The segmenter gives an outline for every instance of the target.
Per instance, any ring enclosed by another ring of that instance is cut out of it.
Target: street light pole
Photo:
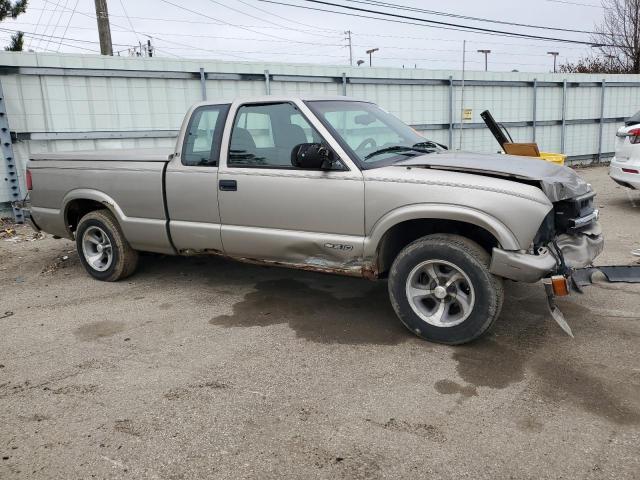
[[[485,49],[480,49],[476,51],[479,53],[483,53],[485,58],[485,72],[488,71],[488,54],[491,53],[491,50]]]
[[[553,56],[554,66],[553,72],[556,73],[556,67],[557,57],[559,54],[559,52],[555,51],[550,51],[546,53]]]
[[[372,54],[380,49],[378,48],[374,48],[366,51],[366,52],[369,56],[370,64],[370,68],[372,65]]]

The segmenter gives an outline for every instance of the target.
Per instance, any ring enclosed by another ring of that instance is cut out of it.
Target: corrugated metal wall
[[[461,72],[379,68],[355,68],[333,66],[180,60],[155,58],[105,57],[90,55],[44,54],[0,52],[0,80],[4,94],[10,131],[15,132],[13,147],[20,177],[31,152],[128,147],[171,146],[187,107],[202,99],[204,86],[208,99],[231,99],[235,97],[274,94],[304,95],[309,94],[346,95],[376,102],[425,134],[430,139],[462,149],[481,152],[497,152],[498,146],[488,130],[481,125],[480,112],[489,108],[497,120],[506,123],[515,141],[532,141],[534,137],[534,96],[535,100],[535,139],[544,151],[560,151],[583,158],[612,153],[616,131],[624,119],[640,108],[640,75],[579,75],[521,73],[467,72],[462,105]],[[0,203],[13,200],[4,160],[0,165]],[[472,120],[465,121],[461,140],[460,126],[462,107],[472,109]],[[603,79],[605,83],[601,145],[600,137]]]

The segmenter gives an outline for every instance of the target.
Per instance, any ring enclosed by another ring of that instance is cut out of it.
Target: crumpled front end
[[[553,275],[569,275],[572,270],[589,266],[603,252],[604,240],[598,220],[599,212],[594,207],[595,192],[589,191],[577,197],[554,202],[554,208],[543,221],[529,250],[516,252],[494,248],[490,270],[496,275],[513,280],[531,283]]]

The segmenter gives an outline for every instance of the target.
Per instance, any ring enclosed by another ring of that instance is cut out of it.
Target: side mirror
[[[320,143],[303,143],[294,147],[291,154],[291,164],[295,167],[306,169],[327,169],[331,168],[334,158],[334,154],[331,150]]]

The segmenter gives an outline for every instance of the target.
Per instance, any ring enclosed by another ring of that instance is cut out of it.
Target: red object
[[[638,170],[626,168],[622,168],[622,171],[625,173],[629,173],[636,174],[640,173]]]
[[[26,182],[27,190],[30,191],[33,189],[32,182],[32,177],[31,173],[29,169],[27,169],[26,172]]]
[[[628,133],[630,141],[630,143],[635,144],[636,144],[640,143],[640,128],[636,128],[629,131]]]

